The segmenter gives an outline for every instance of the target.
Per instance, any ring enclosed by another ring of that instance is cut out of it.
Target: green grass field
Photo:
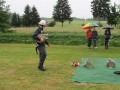
[[[36,54],[35,49],[35,45],[33,44],[0,44],[0,90],[120,90],[120,86],[118,85],[103,84],[83,83],[75,83],[71,82],[71,78],[74,73],[76,68],[71,66],[71,64],[72,60],[76,60],[80,61],[80,58],[120,58],[119,56],[120,51],[120,47],[111,47],[107,50],[105,50],[103,46],[99,47],[96,49],[88,49],[87,46],[69,46],[51,45],[51,47],[47,47],[47,57],[44,65],[47,69],[47,71],[45,72],[40,71],[36,68],[39,62],[39,56]],[[85,34],[85,30],[82,30],[82,26],[80,26],[84,23],[93,22],[95,21],[84,21],[76,20],[69,24],[65,21],[64,26],[62,29],[61,24],[62,23],[58,23],[53,27],[47,27],[45,28],[45,32],[72,32],[84,32]],[[37,28],[38,27],[34,27],[28,28],[22,27],[20,28],[11,28],[11,30],[14,30],[16,34],[17,33],[33,34],[33,33]],[[97,29],[98,33],[103,34],[104,30],[100,27],[95,28]],[[112,34],[115,33],[120,33],[120,29],[114,28],[116,29],[112,30]],[[102,21],[102,24],[106,26],[106,22]]]
[[[45,32],[79,32],[77,33],[82,32],[86,32],[86,31],[82,29],[82,24],[86,24],[91,22],[96,23],[98,23],[98,21],[90,21],[78,20],[74,20],[73,23],[72,21],[70,25],[67,21],[65,23],[64,21],[64,26],[63,28],[60,22],[57,22],[55,26],[53,27],[47,27],[45,28]],[[17,33],[31,33],[31,34],[38,28],[36,27],[31,27],[29,28],[23,27],[19,28],[11,28],[11,30],[13,30]],[[103,35],[104,31],[102,28],[103,27],[98,27],[95,29],[99,32],[97,33],[100,34],[102,33]],[[120,29],[117,29],[117,28],[113,26],[114,28],[114,30],[112,30],[112,34],[115,33],[120,33]],[[107,21],[102,21],[100,22],[104,25],[102,26],[108,26],[106,22]]]
[[[43,72],[38,70],[37,67],[39,61],[38,60],[38,54],[37,56],[34,47],[36,46],[33,44],[0,44],[0,90],[120,90],[120,85],[103,84],[83,83],[75,83],[71,82],[71,78],[74,73],[75,69],[76,68],[71,66],[71,61],[76,59],[76,60],[80,61],[80,58],[90,58],[88,57],[95,58],[120,58],[120,47],[111,47],[107,50],[104,49],[104,47],[99,47],[96,49],[89,49],[85,46],[67,46],[51,45],[51,47],[47,47],[47,58],[44,65],[47,69],[47,71]]]

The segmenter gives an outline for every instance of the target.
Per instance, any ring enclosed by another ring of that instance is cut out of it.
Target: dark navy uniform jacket
[[[111,34],[110,30],[105,30],[105,37],[106,39],[110,39]]]
[[[45,44],[49,45],[48,41],[46,39],[44,43],[38,43],[37,41],[41,41],[40,40],[37,36],[39,35],[37,34],[44,34],[44,31],[42,29],[38,28],[34,33],[33,35],[33,39],[36,40],[37,43],[39,46],[45,46]]]

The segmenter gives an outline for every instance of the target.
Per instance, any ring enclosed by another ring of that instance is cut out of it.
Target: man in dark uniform
[[[45,20],[41,20],[39,23],[39,28],[35,31],[33,35],[33,39],[36,40],[37,48],[39,51],[39,60],[40,58],[39,62],[40,60],[38,67],[39,70],[43,71],[47,70],[43,67],[44,62],[46,58],[46,49],[45,45],[46,43],[49,47],[49,43],[48,43],[46,39],[45,41],[45,39],[41,37],[41,38],[37,36],[40,34],[44,34],[44,29],[46,25],[46,21]]]

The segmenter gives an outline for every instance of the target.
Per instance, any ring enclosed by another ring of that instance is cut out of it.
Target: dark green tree
[[[16,18],[17,14],[15,13],[13,13],[11,21],[11,26],[15,27],[17,22]]]
[[[20,27],[21,25],[21,19],[18,13],[17,16],[17,26]]]
[[[4,0],[0,0],[0,32],[4,32],[8,30],[9,26],[9,16],[10,16],[8,12],[9,8],[9,6],[5,6],[4,3],[5,5],[5,1]]]
[[[69,20],[70,16],[72,13],[72,11],[69,4],[68,5],[68,0],[58,0],[56,5],[54,7],[53,13],[53,17],[55,21],[58,21],[62,23],[62,27],[63,27],[63,23],[67,20]]]
[[[31,16],[31,24],[34,26],[38,25],[39,20],[40,22],[40,17],[37,10],[35,6],[32,7]]]
[[[29,5],[28,4],[25,8],[24,13],[22,20],[22,25],[28,27],[30,27],[32,22],[31,19],[32,19],[31,16],[31,9]]]
[[[117,7],[117,11],[119,15],[118,16],[116,20],[117,20],[117,24],[119,29],[120,27],[120,4],[118,4]]]
[[[93,0],[91,3],[91,11],[94,19],[98,19],[99,21],[100,24],[100,20],[106,20],[108,16],[110,13],[110,0]]]
[[[117,19],[119,16],[119,14],[116,9],[117,9],[116,4],[113,5],[115,6],[111,6],[110,11],[110,13],[107,18],[107,23],[110,25],[115,25],[116,27],[117,23]]]
[[[16,27],[20,27],[21,25],[21,20],[19,16],[19,14],[13,13],[11,21],[11,26]]]

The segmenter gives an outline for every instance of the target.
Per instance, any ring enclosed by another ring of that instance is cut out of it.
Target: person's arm
[[[50,45],[46,39],[45,42],[49,47]]]
[[[39,41],[40,40],[37,35],[40,33],[38,32],[40,31],[36,30],[33,35],[33,39],[37,41]]]

